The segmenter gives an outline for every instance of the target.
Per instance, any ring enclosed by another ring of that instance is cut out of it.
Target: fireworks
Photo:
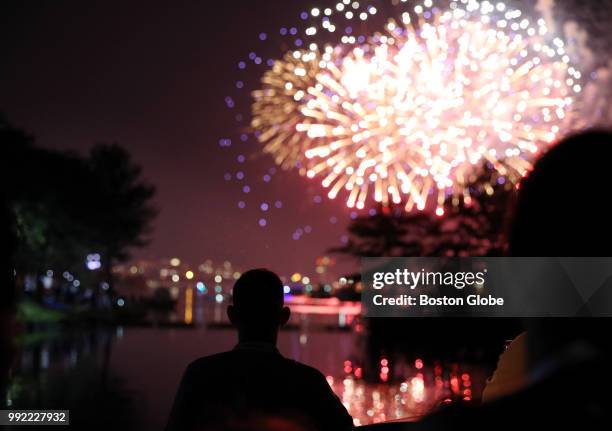
[[[388,20],[382,32],[356,38],[347,30],[337,43],[317,44],[318,32],[334,33],[332,10],[313,9],[310,14],[322,27],[310,26],[303,33],[305,49],[289,51],[262,76],[260,89],[253,92],[252,126],[258,133],[258,139],[282,168],[298,168],[301,174],[319,179],[331,199],[343,195],[349,207],[364,208],[375,202],[404,204],[407,210],[424,208],[431,199],[440,215],[446,198],[470,202],[469,184],[484,163],[494,170],[493,180],[500,176],[514,183],[530,169],[533,158],[564,132],[572,113],[575,95],[580,91],[580,73],[572,67],[562,40],[550,37],[543,19],[533,23],[518,10],[507,8],[504,4],[472,1],[450,2],[448,9],[439,9],[429,0],[408,10],[406,3],[397,17]],[[365,20],[377,11],[372,6],[360,12],[358,3],[342,2],[335,8],[347,18]]]

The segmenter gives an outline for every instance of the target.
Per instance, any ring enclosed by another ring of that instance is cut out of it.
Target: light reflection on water
[[[224,303],[194,308],[193,320],[200,325],[193,328],[136,327],[119,327],[112,329],[84,329],[56,332],[54,336],[27,344],[19,354],[15,376],[21,383],[21,394],[12,394],[17,407],[44,408],[51,404],[57,388],[48,385],[74,386],[75,370],[79,370],[79,376],[86,374],[96,382],[111,376],[122,384],[115,390],[128,397],[139,427],[161,428],[165,422],[177,385],[185,366],[196,358],[233,348],[236,340],[236,333],[226,325]],[[313,366],[326,375],[331,386],[355,419],[356,425],[423,415],[445,398],[470,399],[473,392],[481,391],[484,378],[478,367],[464,367],[451,363],[424,363],[422,359],[411,360],[383,357],[367,358],[363,325],[350,317],[330,314],[304,314],[294,313],[287,329],[280,332],[278,343],[279,349],[283,355]],[[34,392],[47,394],[39,397],[23,397],[28,391],[27,381],[35,386]],[[363,380],[369,366],[370,374],[376,376],[374,383]],[[351,326],[339,328],[340,322]]]
[[[437,365],[432,368],[426,367],[406,375],[401,379],[392,383],[369,383],[350,375],[340,379],[335,379],[331,376],[326,377],[329,383],[354,419],[355,425],[361,425],[399,419],[410,420],[415,420],[436,408],[440,404],[455,400],[471,401],[472,395],[472,375],[464,370],[457,376],[458,366],[453,367],[456,371],[444,374],[441,366]]]

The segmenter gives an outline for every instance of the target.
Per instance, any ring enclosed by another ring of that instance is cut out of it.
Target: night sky
[[[319,191],[316,184],[291,172],[277,172],[265,192],[253,186],[249,199],[271,202],[270,195],[282,202],[282,208],[265,213],[267,225],[260,228],[261,209],[254,204],[241,211],[237,206],[241,192],[235,181],[224,181],[224,173],[234,173],[236,152],[220,147],[218,141],[236,128],[232,113],[225,107],[224,98],[234,87],[237,61],[246,57],[262,31],[275,32],[283,25],[298,24],[300,12],[310,6],[310,2],[234,1],[167,2],[69,1],[38,2],[4,1],[0,9],[0,51],[3,57],[0,72],[0,109],[12,123],[34,135],[39,145],[85,152],[95,142],[116,142],[126,147],[143,167],[145,177],[157,186],[156,204],[160,210],[150,247],[135,252],[135,257],[180,257],[195,264],[206,259],[229,260],[239,268],[265,266],[287,274],[297,271],[313,274],[314,260],[330,247],[339,245],[348,220],[348,212],[341,202],[329,202],[325,196],[319,204],[312,204]],[[274,165],[266,155],[256,161],[264,170]],[[291,239],[296,229],[309,230],[297,240]],[[250,143],[249,153],[257,154],[257,143]]]
[[[245,143],[236,137],[248,131],[250,90],[255,89],[267,62],[294,47],[295,36],[279,37],[281,27],[305,28],[299,14],[314,6],[333,7],[336,1],[321,0],[261,1],[203,1],[167,2],[71,1],[27,2],[3,1],[0,7],[0,110],[12,123],[35,136],[39,145],[83,152],[96,142],[116,142],[126,147],[144,170],[145,178],[157,186],[156,204],[160,211],[150,247],[134,251],[135,258],[179,257],[195,265],[209,258],[218,262],[229,259],[239,270],[262,265],[288,275],[296,270],[312,276],[316,258],[343,241],[350,214],[340,198],[330,202],[317,181],[300,177],[296,172],[268,171],[275,165],[252,136]],[[569,44],[568,49],[578,60],[584,75],[598,78],[586,86],[582,117],[590,124],[610,124],[612,117],[609,101],[612,96],[612,64],[608,58],[612,43],[609,30],[612,1],[541,0],[521,3],[529,13],[539,11],[547,20],[556,22]],[[246,82],[236,107],[228,109],[227,97],[238,95],[237,82]],[[262,66],[253,67],[248,55],[255,52],[263,58]],[[335,272],[339,275],[351,267],[346,257]],[[218,144],[231,137],[232,146],[224,148]],[[249,64],[246,70],[238,70],[240,60]],[[271,174],[270,182],[262,182],[265,174]],[[387,3],[375,2],[381,11]],[[259,36],[264,32],[268,35],[264,43]],[[236,121],[243,114],[242,124]]]

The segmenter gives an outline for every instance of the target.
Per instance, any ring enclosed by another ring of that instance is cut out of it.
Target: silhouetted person
[[[612,402],[610,363],[610,318],[571,317],[567,318],[537,318],[526,321],[527,333],[527,387],[512,394],[475,408],[453,406],[428,418],[420,424],[425,429],[554,429],[610,429],[612,422],[611,406]],[[521,183],[509,237],[509,248],[511,256],[575,257],[612,256],[612,133],[601,131],[590,131],[565,139],[538,160],[533,170]],[[590,298],[584,298],[584,316],[607,300],[608,311],[612,298],[610,294],[612,285],[609,280]]]
[[[257,423],[274,418],[294,424],[290,429],[327,430],[344,430],[352,428],[352,419],[321,373],[315,369],[282,356],[276,348],[278,329],[290,319],[290,309],[284,305],[283,284],[277,275],[265,269],[255,269],[242,274],[233,287],[233,305],[228,306],[227,313],[230,320],[238,330],[238,345],[230,351],[198,359],[188,366],[181,381],[166,430],[235,429],[237,420],[250,430]]]

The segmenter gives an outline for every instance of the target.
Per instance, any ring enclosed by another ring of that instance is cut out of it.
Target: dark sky
[[[209,258],[218,261],[228,259],[240,269],[263,265],[287,274],[297,271],[312,275],[315,259],[330,247],[339,245],[350,216],[340,199],[330,202],[318,184],[291,172],[277,172],[268,184],[260,179],[274,164],[253,139],[242,143],[237,137],[243,132],[249,119],[238,125],[235,119],[237,113],[248,115],[248,90],[255,88],[265,66],[239,71],[237,65],[255,51],[265,59],[275,58],[290,47],[278,34],[281,26],[305,28],[298,15],[314,5],[322,8],[337,3],[330,0],[263,0],[148,2],[60,0],[48,1],[2,0],[0,6],[0,109],[13,124],[34,135],[39,145],[85,152],[96,142],[116,142],[126,147],[144,170],[145,178],[157,186],[156,204],[160,210],[150,247],[135,252],[136,257],[180,257],[194,264]],[[598,53],[609,53],[608,18],[599,1],[578,4],[577,0],[555,1],[564,19],[573,18],[595,35],[587,40],[596,48],[594,58],[609,58]],[[236,80],[246,81],[241,101],[234,110],[226,108],[225,97],[237,95]],[[220,148],[219,139],[232,137],[231,148]],[[247,163],[237,164],[237,155],[245,155]],[[257,35],[266,31],[268,39],[262,43]],[[262,213],[260,204],[267,203],[272,209]],[[247,196],[241,189],[246,183],[252,188]],[[298,230],[305,232],[296,240],[291,238]],[[244,210],[237,207],[242,199],[248,204]],[[237,181],[238,172],[245,174],[245,180]],[[266,219],[266,227],[259,227],[260,218]],[[273,206],[277,200],[283,203],[280,210]],[[382,12],[384,3],[375,3]],[[223,180],[228,173],[232,181]]]
[[[215,260],[228,259],[240,267],[267,266],[285,273],[296,270],[312,274],[314,259],[331,246],[338,245],[349,217],[340,202],[327,202],[312,206],[313,186],[294,173],[278,173],[265,193],[253,189],[254,199],[269,200],[270,190],[283,202],[283,208],[267,216],[268,226],[258,227],[258,208],[238,209],[239,192],[236,183],[223,180],[224,173],[235,170],[235,152],[218,147],[219,139],[233,132],[233,118],[224,105],[224,98],[234,87],[237,60],[246,57],[260,31],[277,32],[280,26],[298,22],[298,14],[308,3],[300,1],[237,1],[131,2],[106,0],[101,2],[81,1],[3,1],[0,10],[0,108],[12,123],[34,135],[39,145],[85,151],[95,142],[116,142],[126,147],[144,170],[145,177],[158,187],[156,203],[160,210],[151,246],[135,253],[137,257],[178,256],[194,263],[210,258]],[[306,226],[312,227],[312,232],[294,241],[291,233]],[[262,158],[261,165],[273,166],[269,159]],[[335,225],[328,221],[335,215],[339,220]]]

